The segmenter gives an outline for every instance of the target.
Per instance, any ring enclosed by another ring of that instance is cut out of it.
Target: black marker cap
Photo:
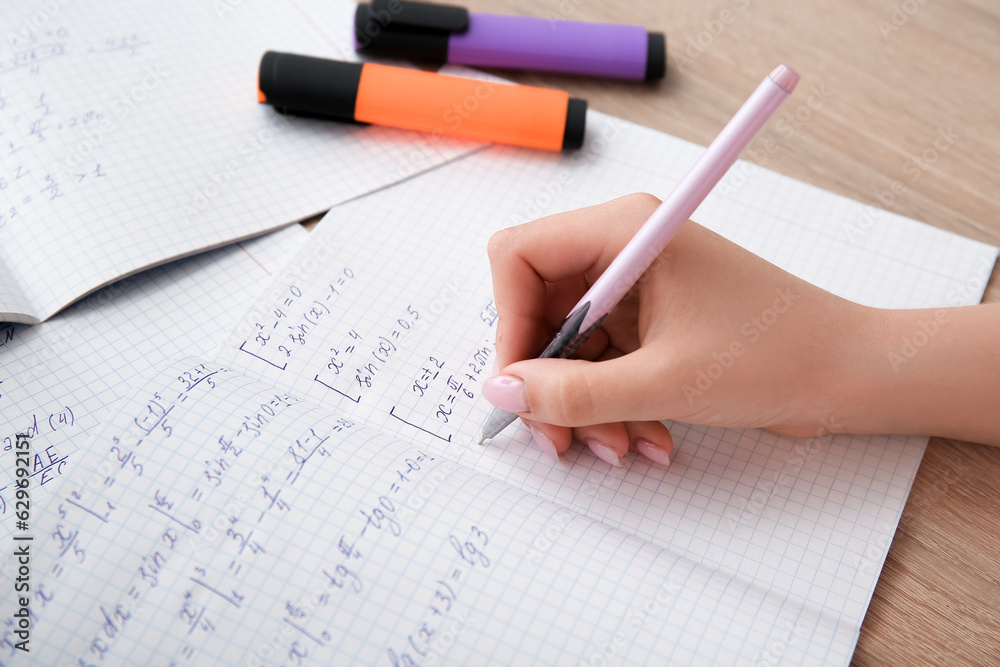
[[[260,66],[259,81],[260,101],[269,103],[282,113],[344,121],[354,121],[355,107],[363,64],[343,62],[300,55],[268,51],[263,55]]]
[[[585,131],[587,102],[585,100],[574,98],[569,98],[567,109],[567,115],[562,147],[563,150],[574,149],[580,149],[583,143]]]
[[[647,58],[645,77],[645,81],[652,81],[660,79],[664,77],[666,72],[666,56],[665,35],[661,33],[650,32],[648,35]]]
[[[462,7],[396,0],[374,0],[370,3],[358,5],[355,15],[355,47],[357,51],[380,56],[419,60],[442,65],[447,61],[449,37],[452,33],[461,33],[469,28],[469,12]]]

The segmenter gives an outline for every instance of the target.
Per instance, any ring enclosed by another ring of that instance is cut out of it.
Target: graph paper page
[[[257,100],[257,71],[262,54],[268,49],[353,60],[350,31],[355,4],[346,0],[283,0],[265,3],[185,0],[169,3],[116,1],[47,3],[0,2],[0,156],[0,321],[38,322],[102,284],[160,262],[248,237],[315,214],[339,203],[405,178],[475,148],[473,144],[404,131],[282,116]]]
[[[762,658],[779,643],[782,657],[792,662],[829,651],[837,631],[837,622],[780,596],[706,568],[435,455],[212,364],[185,359],[151,378],[97,431],[77,472],[60,487],[58,512],[46,512],[32,529],[47,540],[33,559],[33,583],[49,600],[34,609],[32,660],[39,664],[317,665],[336,664],[606,664],[745,664]]]
[[[3,439],[0,479],[0,527],[4,556],[9,552],[13,510],[14,454],[12,446],[16,432],[30,435],[37,456],[32,465],[33,503],[40,507],[59,477],[71,470],[80,448],[112,402],[124,396],[131,379],[168,359],[213,351],[242,312],[251,305],[278,270],[292,258],[308,235],[299,224],[244,242],[152,269],[101,290],[40,325],[5,325],[0,328],[0,428]]]
[[[702,153],[697,146],[599,114],[588,115],[588,143],[578,155],[552,156],[496,146],[381,193],[334,208],[313,233],[313,238],[234,333],[219,359],[223,364],[334,409],[480,471],[703,564],[808,603],[836,616],[850,629],[844,654],[849,656],[926,443],[921,437],[827,435],[807,440],[790,439],[759,430],[730,430],[673,423],[675,454],[667,471],[629,453],[624,468],[614,468],[575,446],[555,465],[530,446],[526,429],[513,427],[484,448],[473,445],[490,406],[478,395],[482,379],[490,375],[495,318],[485,246],[492,231],[555,212],[595,204],[636,190],[665,194]],[[978,302],[996,256],[996,249],[887,212],[857,235],[853,230],[866,211],[862,205],[741,162],[692,218],[809,281],[852,300],[884,307],[921,307]]]

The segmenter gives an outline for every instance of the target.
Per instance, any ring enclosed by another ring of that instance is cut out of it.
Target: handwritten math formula
[[[438,467],[439,459],[426,451],[400,443],[288,395],[211,364],[191,361],[176,363],[148,383],[95,437],[98,443],[77,466],[75,478],[67,480],[39,526],[48,541],[32,608],[38,628],[58,621],[80,597],[76,586],[100,580],[99,572],[110,565],[119,573],[110,586],[92,589],[92,624],[66,647],[67,655],[97,666],[121,650],[141,650],[142,627],[166,628],[174,655],[188,662],[217,657],[211,651],[250,607],[272,609],[269,620],[295,633],[285,647],[287,664],[305,664],[305,658],[335,647],[340,630],[330,619],[353,612],[378,590],[379,569],[388,557],[412,551],[407,534],[422,520],[412,501],[419,488],[429,495],[427,475]],[[417,653],[433,631],[433,616],[443,620],[459,593],[466,571],[489,567],[487,528],[466,528],[438,536],[449,565],[446,573],[433,572],[438,594],[428,601],[427,619],[399,639],[400,657]],[[301,533],[318,510],[325,512],[322,549]],[[291,580],[284,580],[301,549],[311,566]],[[114,555],[125,534],[129,535],[129,556]]]
[[[130,100],[109,98],[101,102],[74,102],[56,82],[67,56],[100,65],[111,59],[135,60],[150,42],[140,34],[89,35],[79,31],[74,33],[56,21],[49,21],[40,29],[28,20],[11,33],[0,48],[0,153],[3,157],[0,173],[0,230],[19,222],[27,212],[43,202],[52,202],[66,196],[67,188],[104,180],[111,168],[107,161],[102,162],[95,149],[131,109]]]
[[[469,419],[479,398],[482,381],[491,374],[497,313],[493,300],[484,293],[475,312],[447,307],[443,297],[456,290],[453,279],[442,286],[434,280],[410,289],[390,290],[381,272],[334,268],[288,286],[272,301],[258,307],[257,317],[243,324],[248,334],[221,356],[235,368],[248,371],[328,407],[361,416],[370,424],[385,427],[422,443],[443,445],[474,428]]]

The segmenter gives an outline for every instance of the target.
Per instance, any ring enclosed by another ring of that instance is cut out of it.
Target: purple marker
[[[369,4],[359,4],[355,17],[355,49],[361,53],[380,56],[425,61],[439,64],[450,63],[474,66],[543,71],[614,78],[651,81],[663,78],[666,68],[665,38],[663,34],[650,32],[640,26],[593,23],[470,12],[461,7],[397,0],[374,0]]]

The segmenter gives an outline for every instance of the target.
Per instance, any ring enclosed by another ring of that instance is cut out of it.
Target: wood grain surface
[[[668,72],[665,81],[652,85],[553,75],[497,72],[520,83],[560,88],[587,100],[592,108],[707,146],[762,78],[778,63],[787,62],[803,76],[798,89],[777,115],[788,121],[775,150],[768,152],[756,141],[761,165],[828,190],[976,239],[1000,246],[1000,2],[983,0],[711,0],[705,3],[656,0],[464,0],[471,10],[534,16],[640,24],[667,34]],[[863,625],[854,659],[854,665],[1000,664],[1000,448],[934,438],[930,441]],[[994,270],[984,301],[1000,302],[1000,275]]]

